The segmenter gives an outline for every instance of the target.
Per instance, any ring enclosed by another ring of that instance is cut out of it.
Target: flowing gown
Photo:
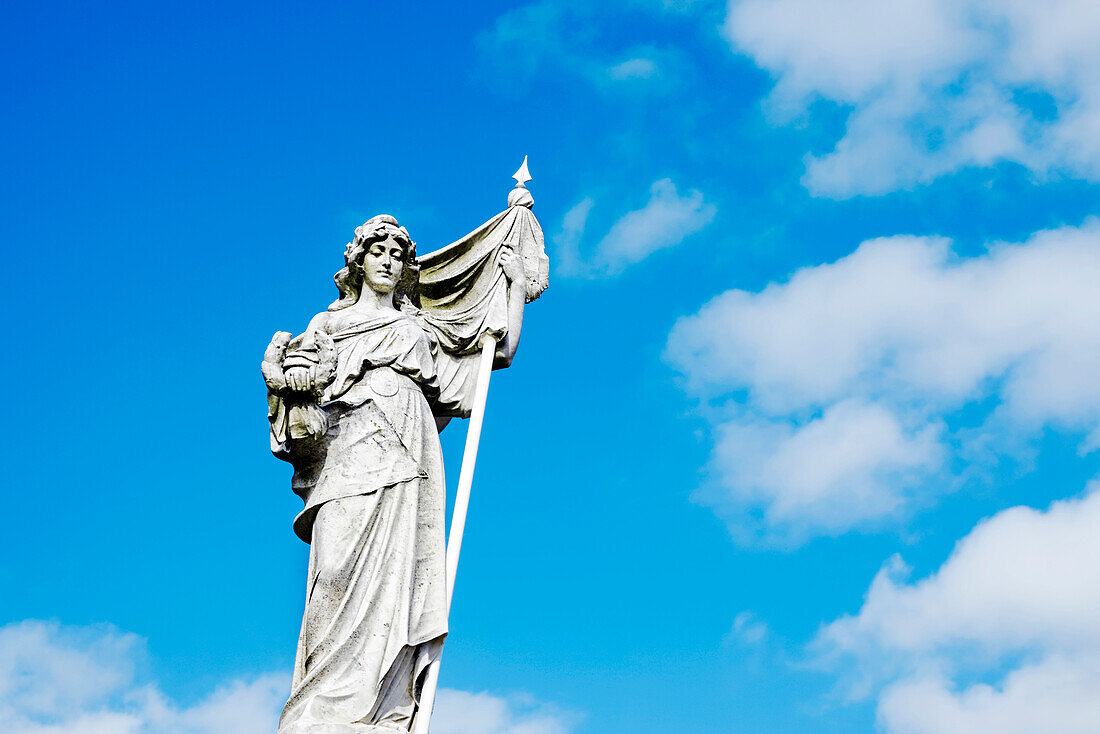
[[[381,312],[332,335],[337,355],[336,378],[321,398],[328,425],[327,434],[298,445],[287,437],[292,411],[278,394],[269,394],[273,452],[294,464],[293,488],[306,503],[293,525],[298,536],[311,545],[306,602],[290,696],[281,716],[279,734],[382,734],[410,730],[426,666],[439,654],[447,629],[444,524],[445,487],[441,451],[433,415],[467,417],[474,393],[480,340],[485,334],[501,339],[507,331],[507,284],[496,257],[506,243],[522,255],[526,274],[526,301],[537,299],[549,282],[549,263],[544,251],[542,230],[530,209],[531,196],[510,197],[509,208],[456,242],[420,258],[419,297],[422,310],[414,315],[396,311]]]
[[[298,536],[311,543],[305,611],[300,635],[291,692],[280,721],[279,734],[359,734],[410,730],[425,669],[439,651],[447,631],[444,525],[445,489],[441,449],[431,405],[444,412],[463,413],[460,403],[472,386],[473,372],[441,351],[421,320],[393,310],[331,335],[337,350],[337,376],[321,400],[330,426],[306,459],[296,460],[293,488],[307,503],[293,525]],[[446,362],[445,395],[441,395],[437,362]]]

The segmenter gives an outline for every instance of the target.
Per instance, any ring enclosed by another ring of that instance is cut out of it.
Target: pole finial
[[[512,177],[517,181],[516,185],[512,191],[508,194],[508,207],[523,206],[529,208],[533,207],[533,198],[525,186],[526,182],[532,180],[528,168],[528,159],[525,154],[522,164]]]
[[[525,182],[532,180],[528,168],[528,156],[525,154],[522,164],[512,177],[517,181],[516,188],[525,188]]]

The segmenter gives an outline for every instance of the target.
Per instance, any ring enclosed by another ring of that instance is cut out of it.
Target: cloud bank
[[[676,324],[668,340],[666,359],[684,373],[689,392],[715,401],[738,396],[739,409],[717,421],[711,471],[714,481],[698,497],[739,524],[748,510],[760,510],[767,532],[797,540],[818,534],[832,534],[896,517],[929,498],[931,481],[953,457],[996,460],[1011,452],[1013,440],[1049,426],[1082,434],[1083,452],[1100,446],[1100,288],[1100,223],[1092,220],[1083,225],[1039,232],[1022,244],[995,243],[985,254],[963,259],[944,238],[901,236],[871,240],[837,262],[799,270],[787,282],[771,284],[760,293],[729,290]]]
[[[174,701],[139,672],[147,661],[146,645],[140,637],[122,632],[111,626],[67,627],[51,622],[25,621],[0,628],[0,730],[7,734],[273,734],[277,728],[279,715],[289,690],[289,674],[275,673],[242,678],[228,682],[191,706]],[[506,697],[441,688],[431,729],[438,734],[569,734],[580,717],[522,695]]]
[[[0,628],[0,730],[12,734],[272,734],[289,686],[289,677],[278,673],[231,681],[194,705],[182,706],[168,698],[154,683],[141,681],[136,672],[147,657],[142,639],[109,626],[86,628],[67,628],[51,623],[28,621]]]
[[[936,572],[918,581],[908,581],[905,565],[896,557],[875,577],[859,613],[839,619],[822,629],[814,645],[825,664],[853,674],[855,696],[877,695],[879,721],[888,734],[968,734],[972,732],[1027,734],[1043,731],[1078,734],[1100,731],[1100,565],[1095,562],[1100,553],[1100,483],[1093,482],[1083,497],[1054,503],[1044,512],[1021,506],[1002,511],[970,531]]]
[[[1006,0],[899,0],[887,3],[870,0],[730,0],[724,32],[732,47],[771,73],[776,81],[767,106],[780,123],[807,112],[816,101],[827,100],[849,111],[846,130],[830,153],[807,156],[804,183],[814,194],[836,197],[881,193],[926,182],[965,167],[988,167],[1003,161],[1018,163],[1040,176],[1069,175],[1096,182],[1100,175],[1100,52],[1100,6],[1091,0]]]

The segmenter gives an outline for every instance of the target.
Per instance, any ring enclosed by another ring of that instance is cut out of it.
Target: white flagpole
[[[487,399],[489,382],[496,349],[496,340],[489,334],[481,339],[481,352],[474,398],[458,484],[455,503],[446,550],[447,598],[448,617],[452,598],[466,519],[468,510],[474,472]],[[413,734],[428,734],[429,727],[439,676],[440,658],[436,658],[428,669],[413,727]]]

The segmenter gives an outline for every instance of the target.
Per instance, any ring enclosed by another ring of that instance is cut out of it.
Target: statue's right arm
[[[318,330],[327,332],[327,326],[329,311],[316,314],[311,320],[305,332],[295,340],[289,332],[279,331],[275,333],[265,352],[261,367],[266,381],[271,392],[280,393],[288,387],[287,377],[282,366],[290,345],[294,341],[301,344],[310,333]]]
[[[293,390],[298,392],[307,393],[314,389],[317,378],[316,372],[308,368],[297,366],[286,369],[286,383]],[[330,313],[326,311],[316,314],[311,320],[305,332],[292,341],[298,345],[308,342],[310,337],[319,333],[328,334],[328,322]]]
[[[327,319],[326,315],[318,315],[311,322],[305,334],[293,339],[288,332],[277,332],[268,347],[261,366],[267,385],[272,452],[279,458],[293,463],[304,448],[308,453],[310,441],[301,446],[302,441],[324,435],[328,427],[327,417],[319,402],[324,390],[335,379],[337,358],[333,342],[326,329]]]

